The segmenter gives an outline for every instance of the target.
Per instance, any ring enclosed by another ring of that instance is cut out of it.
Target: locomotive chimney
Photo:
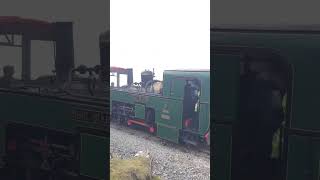
[[[141,79],[142,87],[145,87],[146,83],[153,80],[154,75],[152,71],[148,70],[146,70],[142,72],[141,75]]]

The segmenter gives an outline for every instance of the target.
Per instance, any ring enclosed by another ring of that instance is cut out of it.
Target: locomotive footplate
[[[152,133],[154,133],[156,129],[155,128],[153,125],[146,124],[144,121],[145,120],[135,120],[129,119],[127,122],[128,126],[132,126],[130,125],[134,124],[142,126],[147,127],[149,132]]]

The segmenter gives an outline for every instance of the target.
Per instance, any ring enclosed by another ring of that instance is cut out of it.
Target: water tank
[[[153,72],[149,70],[146,70],[142,72],[141,75],[141,82],[143,87],[145,87],[145,86],[148,81],[152,81],[154,76],[154,73]]]

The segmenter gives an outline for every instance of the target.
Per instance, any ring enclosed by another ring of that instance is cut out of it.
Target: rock
[[[135,154],[135,157],[141,157],[150,158],[150,153],[148,152],[139,151],[139,152]]]

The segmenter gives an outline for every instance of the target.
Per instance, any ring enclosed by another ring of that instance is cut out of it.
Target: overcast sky
[[[277,24],[281,23],[294,24],[319,24],[318,1],[284,0],[243,0],[239,1],[229,0],[212,0],[209,7],[209,0],[134,0],[111,0],[111,65],[126,67],[132,67],[140,70],[145,68],[150,69],[200,68],[209,68],[209,33],[208,29],[209,15],[211,5],[211,24]],[[75,61],[77,65],[81,64],[94,65],[99,63],[98,34],[108,28],[109,17],[107,17],[109,9],[107,0],[80,1],[76,0],[57,0],[53,1],[37,0],[22,1],[18,0],[2,0],[0,8],[0,16],[19,16],[42,19],[50,21],[74,21]],[[52,45],[45,43],[34,43],[35,47],[32,54],[34,62],[32,67],[42,74],[53,69],[44,67],[52,65]],[[20,51],[16,48],[0,47],[0,69],[5,64],[20,64]],[[42,47],[41,51],[35,50]],[[16,69],[21,69],[18,65]]]
[[[111,0],[111,18],[110,23],[111,31],[111,65],[129,68],[134,68],[135,81],[140,81],[139,74],[142,70],[155,68],[157,79],[162,79],[162,71],[166,69],[210,69],[210,0],[153,0]]]
[[[74,21],[74,40],[75,60],[76,64],[96,65],[99,61],[98,37],[100,33],[108,28],[109,20],[107,16],[109,10],[108,1],[104,0],[79,1],[77,0],[56,0],[52,1],[38,0],[30,0],[26,1],[16,0],[2,0],[0,8],[0,16],[20,16],[30,18],[34,18],[51,21]],[[38,74],[43,74],[53,69],[46,66],[53,65],[52,59],[53,61],[52,45],[48,43],[38,43],[36,42],[32,44],[35,45],[32,52],[32,58],[34,63],[32,65],[32,71]],[[11,48],[0,46],[0,65],[1,71],[4,64],[20,64],[20,48]],[[19,70],[22,68],[16,65],[16,69]],[[41,51],[37,50],[41,47]]]

